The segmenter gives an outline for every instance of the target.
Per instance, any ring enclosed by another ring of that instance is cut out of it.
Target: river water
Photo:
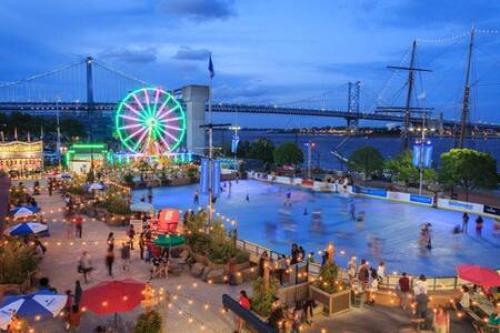
[[[304,157],[307,158],[307,150],[306,143],[310,140],[315,143],[315,148],[312,154],[312,163],[313,167],[319,166],[324,169],[333,170],[344,170],[346,166],[330,152],[345,139],[345,137],[320,134],[303,134],[297,135],[289,133],[268,133],[264,131],[242,131],[240,134],[240,140],[245,140],[252,141],[261,137],[269,138],[276,146],[288,141],[295,142],[301,147],[304,153]],[[386,158],[391,158],[397,155],[401,148],[401,140],[397,137],[352,137],[337,151],[347,158],[354,151],[360,147],[368,145],[376,147],[382,154]],[[468,148],[490,153],[498,162],[500,159],[500,139],[468,139],[465,145]],[[435,167],[439,164],[440,155],[454,147],[455,140],[451,138],[431,137],[434,146],[433,153],[433,163]],[[216,145],[229,145],[230,143],[232,134],[227,131],[222,132],[215,132],[214,141]],[[500,163],[497,163],[497,169],[500,173]]]

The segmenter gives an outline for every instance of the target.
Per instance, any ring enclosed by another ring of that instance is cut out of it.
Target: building
[[[108,162],[111,156],[106,144],[100,143],[90,143],[88,144],[74,144],[70,146],[65,155],[64,162],[69,171],[79,173],[88,173],[91,169],[91,165],[97,168]]]
[[[43,141],[28,142],[16,141],[12,141],[10,142],[0,142],[0,169],[12,174],[15,173],[19,176],[30,174],[36,172],[41,172],[43,169]]]

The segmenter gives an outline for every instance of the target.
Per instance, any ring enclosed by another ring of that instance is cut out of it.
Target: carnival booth
[[[0,169],[9,172],[14,172],[21,176],[30,173],[41,172],[43,168],[43,141],[28,142],[16,141],[10,142],[0,142]]]

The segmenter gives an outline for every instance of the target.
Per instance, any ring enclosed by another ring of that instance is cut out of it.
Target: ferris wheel
[[[119,103],[115,118],[115,127],[120,140],[123,146],[133,153],[140,153],[150,155],[160,155],[175,151],[180,145],[184,138],[186,130],[186,117],[181,105],[170,93],[160,88],[142,88],[131,92]]]

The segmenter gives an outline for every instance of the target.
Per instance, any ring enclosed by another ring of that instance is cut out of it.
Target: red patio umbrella
[[[162,234],[169,233],[174,233],[176,232],[178,223],[179,223],[180,217],[179,211],[176,209],[162,209],[160,212],[158,222],[158,232]]]
[[[123,312],[127,312],[139,305],[144,298],[145,283],[140,282],[132,279],[126,279],[122,280],[104,281],[88,289],[83,291],[81,306],[99,315],[114,314]]]
[[[462,279],[483,287],[486,289],[493,287],[500,286],[500,275],[495,271],[486,267],[482,267],[478,265],[469,265],[465,264],[457,266],[458,277]]]

